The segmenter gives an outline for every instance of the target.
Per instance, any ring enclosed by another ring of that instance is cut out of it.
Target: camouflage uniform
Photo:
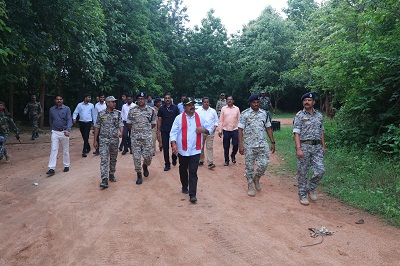
[[[38,132],[38,121],[40,117],[42,114],[42,108],[40,103],[38,102],[29,102],[26,106],[24,110],[24,114],[29,114],[29,120],[31,121],[32,125],[32,137],[33,137],[37,136]]]
[[[314,109],[312,114],[309,113],[304,109],[296,114],[294,121],[294,126],[293,133],[299,133],[301,149],[304,155],[304,158],[298,158],[298,171],[297,175],[298,179],[298,193],[301,199],[307,196],[307,191],[314,191],[317,185],[323,176],[324,172],[325,172],[323,154],[323,149],[321,144],[322,136],[322,132],[324,131],[322,114]],[[312,179],[308,181],[308,171],[310,166],[311,166],[313,173]],[[309,143],[302,143],[305,141],[309,141]]]
[[[269,121],[267,112],[261,109],[256,113],[252,108],[248,108],[241,113],[238,127],[243,129],[243,145],[245,157],[245,177],[247,178],[248,184],[252,184],[255,178],[263,176],[270,161],[270,155],[269,146],[267,140],[266,128],[271,127],[271,123]],[[258,168],[254,171],[254,162],[257,162]]]
[[[0,161],[3,157],[3,155],[7,155],[6,147],[5,149],[7,139],[10,132],[10,127],[9,129],[10,125],[18,136],[19,132],[18,129],[11,116],[7,111],[2,111],[4,112],[0,112]]]
[[[102,180],[107,179],[108,172],[110,176],[114,176],[116,169],[116,165],[118,152],[119,136],[120,127],[123,127],[123,124],[120,113],[119,111],[115,109],[110,112],[106,109],[100,112],[99,112],[95,127],[100,129],[99,132],[99,149],[101,160],[100,166],[101,176]],[[108,164],[109,162],[110,169],[108,169]]]
[[[216,107],[216,109],[218,117],[220,116],[221,111],[222,107],[226,106],[227,104],[227,103],[226,99],[222,100],[220,98],[217,102]]]
[[[131,108],[128,114],[127,123],[132,125],[131,130],[131,148],[133,155],[133,159],[136,173],[141,173],[142,169],[141,160],[141,156],[144,159],[143,164],[150,167],[154,150],[152,143],[152,124],[157,125],[156,117],[157,117],[153,108],[147,106],[142,109],[138,106],[133,107],[135,108]]]
[[[269,111],[270,106],[271,102],[269,98],[270,97],[264,96],[266,97],[262,97],[258,98],[260,99],[260,106],[263,110],[268,111]]]

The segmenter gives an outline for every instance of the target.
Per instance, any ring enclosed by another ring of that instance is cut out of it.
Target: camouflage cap
[[[107,102],[112,102],[116,101],[116,98],[113,96],[109,96],[104,100]]]

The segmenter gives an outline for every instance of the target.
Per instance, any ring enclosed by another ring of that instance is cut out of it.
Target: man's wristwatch
[[[275,144],[275,141],[271,141],[271,144]]]

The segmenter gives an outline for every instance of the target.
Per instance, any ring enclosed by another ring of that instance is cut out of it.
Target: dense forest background
[[[142,90],[152,95],[159,96],[171,91],[177,101],[182,92],[194,97],[209,96],[214,104],[221,92],[234,95],[238,106],[243,110],[246,106],[246,100],[250,93],[267,90],[276,108],[292,112],[301,109],[300,95],[311,90],[318,92],[319,98],[318,107],[329,117],[335,117],[336,124],[335,133],[338,142],[360,147],[377,148],[389,154],[399,156],[400,149],[400,1],[396,0],[330,0],[319,4],[312,0],[289,0],[285,18],[269,6],[260,11],[259,17],[245,25],[240,32],[229,36],[221,20],[210,10],[197,28],[186,27],[189,18],[186,13],[186,8],[180,0],[0,0],[0,100],[5,102],[14,116],[19,117],[31,94],[37,94],[46,111],[52,104],[55,93],[64,93],[66,105],[74,108],[85,91],[95,96],[101,91],[119,97],[123,92],[134,93]]]

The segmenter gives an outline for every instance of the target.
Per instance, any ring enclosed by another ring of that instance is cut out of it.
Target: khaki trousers
[[[206,149],[207,153],[207,162],[208,164],[213,163],[213,147],[214,135],[214,131],[212,135],[209,135],[203,134],[203,143],[200,158],[200,162],[202,162],[204,163],[205,154],[204,150]]]

